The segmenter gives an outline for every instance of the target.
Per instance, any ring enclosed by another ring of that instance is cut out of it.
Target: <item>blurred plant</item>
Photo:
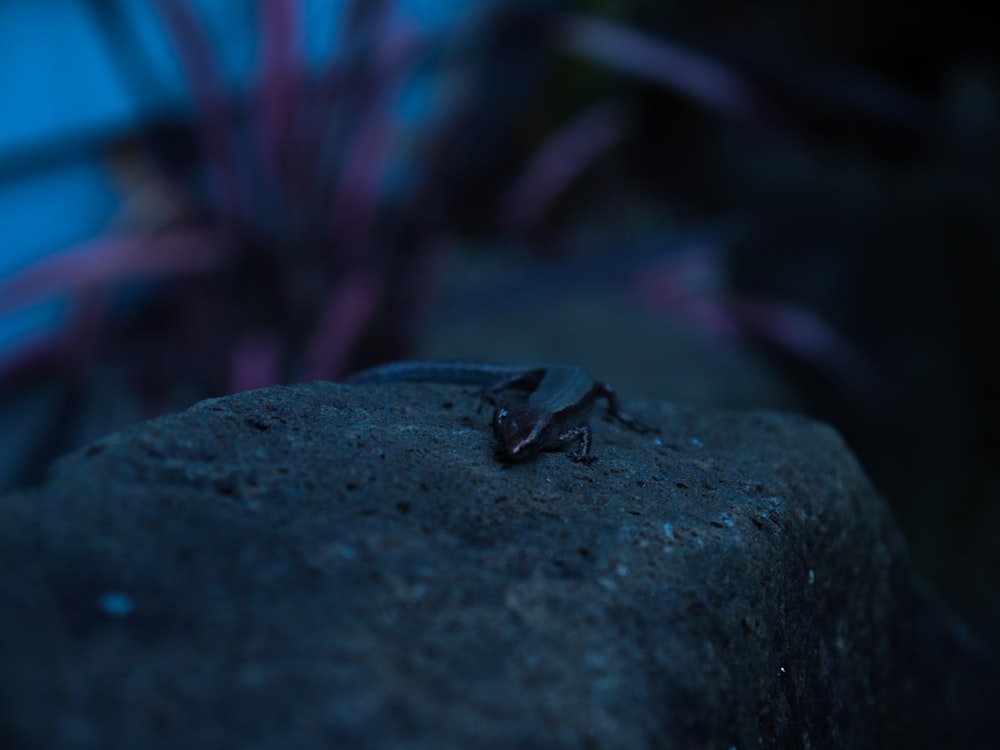
[[[711,346],[722,348],[752,340],[767,345],[812,367],[853,399],[868,400],[883,391],[883,375],[861,352],[811,311],[790,303],[735,293],[729,275],[729,254],[720,242],[676,249],[664,246],[654,259],[639,258],[623,273],[625,294],[658,315],[664,315]],[[558,50],[650,82],[683,95],[714,112],[771,135],[797,138],[806,130],[783,106],[753,81],[720,62],[676,43],[605,20],[566,14],[553,17],[552,37]],[[498,216],[502,226],[516,232],[530,232],[559,199],[595,161],[631,136],[628,107],[619,102],[597,101],[549,136],[502,200]],[[913,111],[898,94],[884,98],[899,106],[870,113],[896,120]],[[813,91],[843,104],[846,93],[838,87],[830,92]],[[864,104],[868,99],[864,91],[847,94]]]
[[[340,40],[315,72],[306,55],[304,4],[291,0],[262,0],[258,3],[259,71],[245,97],[227,80],[206,28],[187,1],[157,0],[155,7],[180,62],[193,99],[194,158],[182,159],[187,133],[177,128],[149,128],[111,153],[110,166],[125,189],[125,201],[111,232],[42,260],[0,283],[0,315],[59,294],[72,300],[65,328],[44,332],[7,359],[7,381],[42,372],[76,379],[98,362],[118,364],[152,413],[180,382],[199,395],[222,394],[291,380],[338,377],[364,344],[385,354],[400,354],[407,337],[406,327],[429,291],[428,272],[435,258],[419,195],[444,192],[447,186],[434,181],[445,169],[421,170],[416,157],[452,124],[427,115],[423,131],[401,139],[400,106],[403,89],[436,50],[394,3],[387,0],[348,1],[339,26]],[[98,2],[90,6],[121,57],[124,76],[150,70],[120,4]],[[142,300],[116,316],[124,283],[146,282]]]
[[[491,4],[452,20],[447,34],[426,34],[395,0],[352,0],[330,7],[328,22],[338,35],[325,54],[307,50],[307,4],[299,0],[257,0],[256,70],[242,89],[224,72],[222,57],[190,0],[157,0],[152,5],[188,84],[192,106],[188,117],[151,121],[107,149],[106,165],[123,192],[121,206],[105,234],[47,257],[0,281],[0,316],[54,298],[65,304],[61,320],[0,352],[0,392],[10,405],[41,386],[49,390],[35,441],[22,447],[16,484],[35,479],[53,457],[124,423],[185,407],[201,398],[296,380],[335,379],[359,364],[406,354],[411,328],[431,296],[450,197],[462,175],[467,107],[482,104],[474,94],[491,28]],[[163,85],[137,30],[134,4],[93,0],[88,5],[125,80],[143,98]],[[489,151],[491,131],[477,133],[477,146]]]
[[[883,374],[864,355],[814,313],[798,305],[735,293],[726,277],[727,265],[725,247],[713,244],[701,244],[639,266],[627,282],[628,293],[648,309],[666,316],[704,341],[717,346],[726,346],[745,341],[755,341],[788,355],[811,367],[852,398],[868,402],[882,393],[885,386]]]
[[[308,60],[304,39],[305,5],[301,0],[258,0],[259,70],[244,94],[227,80],[205,26],[186,0],[155,0],[155,8],[184,72],[193,101],[192,125],[148,127],[110,152],[109,164],[125,190],[122,208],[108,234],[53,255],[0,282],[0,315],[57,295],[71,300],[64,327],[43,331],[6,358],[0,391],[39,376],[55,377],[70,394],[103,375],[137,398],[137,419],[196,399],[288,381],[337,378],[354,365],[405,355],[414,319],[431,297],[440,232],[467,223],[469,173],[481,182],[484,160],[503,161],[494,147],[532,76],[511,63],[517,55],[543,57],[559,50],[681,93],[724,115],[763,129],[784,128],[788,119],[753,83],[714,60],[669,42],[599,19],[511,9],[514,27],[497,24],[490,30],[497,47],[461,39],[460,64],[470,72],[464,89],[440,100],[409,132],[403,132],[399,112],[404,90],[426,62],[440,63],[444,45],[421,34],[393,0],[347,1],[335,46],[318,65]],[[738,298],[728,291],[725,255],[717,251],[671,260],[668,247],[659,261],[626,275],[629,295],[717,343],[758,337],[800,357],[852,388],[868,373],[859,355],[807,310]],[[485,194],[501,231],[529,232],[599,158],[632,134],[629,102],[591,100],[567,125],[548,133],[510,189],[497,201],[492,183]],[[149,66],[120,4],[94,1],[89,5],[118,55],[122,71],[139,89],[150,86]],[[470,50],[488,59],[480,71]],[[79,409],[71,397],[64,408]]]

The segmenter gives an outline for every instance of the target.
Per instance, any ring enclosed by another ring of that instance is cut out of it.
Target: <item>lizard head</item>
[[[524,405],[507,408],[499,408],[494,413],[492,422],[494,434],[499,450],[506,459],[519,460],[530,456],[547,446],[550,441],[550,420],[544,411]]]

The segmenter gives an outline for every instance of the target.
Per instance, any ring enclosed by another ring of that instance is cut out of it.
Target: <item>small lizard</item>
[[[427,360],[397,361],[361,371],[345,379],[346,384],[363,385],[396,382],[434,382],[483,385],[485,399],[496,406],[498,402],[497,394],[508,387],[529,391],[526,403],[496,408],[492,420],[493,430],[501,455],[509,461],[524,459],[544,449],[554,448],[574,440],[578,440],[578,450],[570,455],[573,461],[590,462],[591,431],[587,421],[596,401],[601,397],[607,401],[609,414],[627,428],[640,432],[647,432],[653,429],[622,411],[613,390],[605,384],[596,381],[580,367],[567,364],[515,365]]]

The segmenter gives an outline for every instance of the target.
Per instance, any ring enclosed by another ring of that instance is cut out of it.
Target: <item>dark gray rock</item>
[[[663,404],[630,404],[664,431],[640,436],[595,416],[594,465],[575,464],[558,452],[510,467],[493,458],[486,414],[468,388],[413,385],[361,388],[312,384],[258,391],[200,403],[188,411],[128,428],[58,462],[42,487],[0,498],[0,744],[5,748],[640,747],[787,747],[994,746],[998,681],[992,664],[916,583],[888,510],[834,430],[799,418],[766,413],[704,413]]]

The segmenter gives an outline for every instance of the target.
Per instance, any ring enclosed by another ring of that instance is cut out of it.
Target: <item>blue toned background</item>
[[[41,258],[85,247],[85,242],[113,233],[132,186],[116,181],[114,148],[123,140],[131,154],[131,138],[151,128],[199,117],[182,66],[180,41],[172,37],[155,3],[126,1],[119,3],[57,2],[11,2],[0,7],[0,109],[7,115],[0,119],[0,226],[4,226],[0,278],[14,276],[14,285],[0,288],[0,368],[19,368],[25,347],[30,352],[38,335],[76,336],[63,330],[78,312],[66,304],[71,298],[55,290],[71,289],[77,266],[54,271],[62,279],[30,297],[27,304],[10,304],[18,289],[16,275]],[[86,416],[64,421],[58,393],[65,385],[50,376],[67,364],[54,362],[19,377],[0,419],[5,448],[0,464],[0,488],[33,476],[53,455],[131,419],[178,406],[205,393],[187,391],[181,400],[137,410],[131,404],[122,409],[103,402]],[[240,1],[172,3],[192,10],[202,27],[223,82],[234,92],[249,92],[259,81],[266,35],[263,5]],[[351,2],[286,3],[300,14],[292,20],[304,65],[316,72],[330,55]],[[463,3],[412,0],[391,5],[426,37],[444,33],[468,16]],[[401,124],[423,122],[432,97],[427,74],[412,75],[393,106],[391,116]],[[139,85],[128,51],[141,50]],[[40,441],[52,444],[34,459],[32,445]],[[392,180],[406,179],[404,165],[398,165]],[[53,425],[61,423],[63,434],[52,434]]]
[[[183,77],[152,2],[122,2],[136,39],[150,57],[162,86],[140,93],[129,87],[88,2],[19,0],[0,4],[0,112],[0,223],[5,233],[0,261],[0,275],[9,274],[35,258],[91,237],[106,227],[119,199],[97,154],[102,145],[152,119],[191,109]],[[247,86],[257,52],[253,4],[240,0],[221,2],[198,0],[192,3],[211,30],[215,47],[235,85]],[[303,25],[314,64],[334,41],[336,19],[346,2],[306,2],[306,11],[316,19]],[[0,353],[31,331],[50,322],[61,313],[58,301],[0,318]],[[400,4],[429,32],[439,32],[455,21],[466,3],[446,0],[412,0]],[[418,117],[427,105],[427,93],[416,86],[401,116]]]

